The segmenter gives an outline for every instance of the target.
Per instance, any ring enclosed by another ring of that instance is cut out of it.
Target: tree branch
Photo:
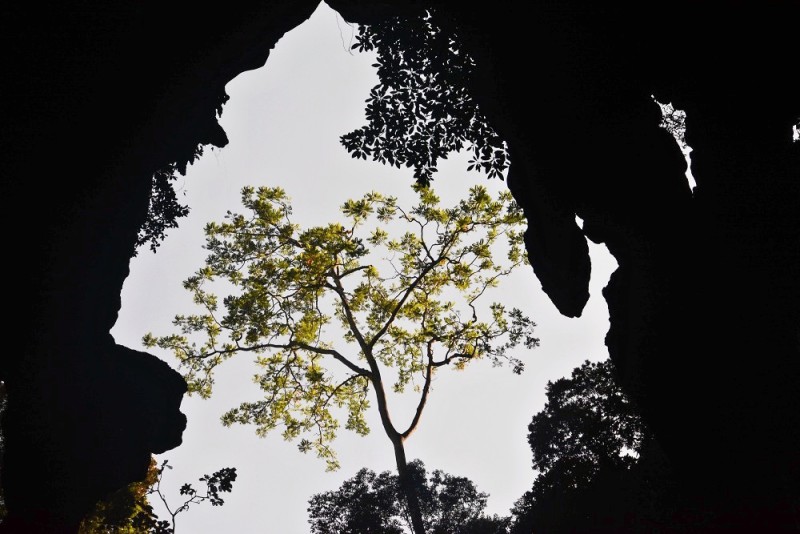
[[[355,373],[361,376],[370,377],[372,373],[368,370],[357,365],[334,349],[327,349],[294,341],[287,343],[264,343],[255,345],[245,346],[237,344],[236,349],[218,349],[192,358],[203,359],[215,355],[220,355],[229,354],[241,351],[244,352],[253,352],[264,349],[281,349],[285,350],[300,349],[323,355],[330,355],[343,364]]]
[[[442,366],[449,365],[453,360],[458,359],[470,360],[476,356],[473,354],[460,353],[456,353],[446,357],[442,360],[436,362],[432,362],[431,366],[437,368]]]
[[[427,344],[427,356],[428,362],[426,365],[426,369],[425,380],[419,402],[416,408],[414,417],[406,430],[401,434],[401,438],[405,439],[413,433],[417,426],[421,418],[421,415],[426,404],[431,384],[434,364],[433,359],[433,355],[432,348],[433,342],[431,339]]]
[[[371,350],[377,342],[386,332],[391,325],[407,299],[429,272],[432,271],[442,258],[441,255],[437,260],[430,263],[422,270],[410,285],[409,285],[396,305],[393,309],[388,319],[377,333],[373,336],[368,345]]]
[[[347,322],[350,329],[357,341],[362,352],[369,361],[369,349],[372,347],[368,345],[360,331],[353,315],[343,287],[341,283],[340,276],[332,270],[330,272],[336,286],[332,288],[337,294],[341,301]],[[371,361],[370,363],[371,368],[375,371]]]

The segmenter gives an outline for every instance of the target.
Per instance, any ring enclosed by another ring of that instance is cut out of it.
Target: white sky
[[[372,56],[347,51],[354,31],[323,2],[311,19],[279,40],[264,68],[244,73],[226,86],[230,98],[220,120],[231,141],[225,149],[209,151],[177,181],[181,201],[189,204],[192,211],[169,236],[155,255],[145,248],[131,261],[131,273],[123,288],[122,308],[112,334],[119,343],[142,351],[141,338],[147,331],[159,335],[172,332],[171,321],[175,314],[196,311],[180,283],[197,269],[205,259],[203,225],[210,220],[220,221],[227,210],[241,211],[239,192],[243,185],[281,185],[294,200],[294,220],[304,226],[321,224],[337,219],[341,202],[373,190],[411,199],[412,171],[388,168],[378,163],[352,159],[339,142],[339,136],[363,124],[363,103],[376,80]],[[481,490],[490,494],[488,512],[504,515],[534,480],[526,430],[532,416],[544,407],[546,382],[566,375],[586,359],[597,361],[608,357],[603,341],[608,325],[607,307],[600,293],[616,264],[605,248],[589,243],[593,266],[590,301],[581,319],[563,318],[549,301],[528,267],[505,279],[492,299],[522,310],[535,320],[542,346],[532,351],[521,350],[517,355],[526,362],[526,371],[519,377],[505,367],[492,369],[488,363],[471,364],[463,373],[440,372],[419,427],[407,443],[407,456],[424,460],[427,468],[469,477]],[[335,444],[342,466],[338,472],[326,473],[324,462],[312,454],[300,454],[294,442],[284,442],[279,430],[263,439],[255,436],[254,427],[222,427],[219,415],[242,401],[259,399],[259,390],[250,380],[256,368],[245,354],[221,366],[213,399],[185,398],[181,409],[189,417],[183,445],[158,457],[173,464],[163,483],[171,503],[179,503],[178,486],[226,466],[236,467],[239,476],[223,507],[199,505],[177,516],[178,534],[226,533],[308,534],[307,501],[313,494],[334,489],[363,466],[379,471],[395,469],[391,447],[372,411],[369,421],[374,432],[363,438],[343,430]],[[441,163],[433,185],[446,206],[465,194],[470,186],[480,182],[496,192],[506,184],[466,170],[466,153]],[[400,425],[412,415],[398,411],[395,416]],[[171,354],[153,351],[174,367]],[[155,501],[156,511],[167,519]]]

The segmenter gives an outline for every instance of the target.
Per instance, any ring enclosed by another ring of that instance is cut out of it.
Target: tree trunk
[[[399,478],[400,488],[405,497],[414,534],[425,534],[425,528],[422,518],[417,489],[410,477],[404,446],[405,436],[399,433],[391,422],[385,390],[378,365],[369,347],[361,347],[370,366],[371,374],[369,378],[372,383],[376,398],[383,428],[387,436],[392,443],[394,451]]]
[[[419,503],[417,488],[410,476],[402,437],[399,436],[392,439],[399,478],[400,486],[406,500],[414,534],[425,534],[425,528]]]

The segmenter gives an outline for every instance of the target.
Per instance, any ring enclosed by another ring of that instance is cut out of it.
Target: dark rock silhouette
[[[587,297],[589,262],[585,238],[605,243],[620,264],[604,293],[610,308],[609,351],[627,391],[634,396],[675,469],[682,489],[705,514],[707,531],[795,532],[800,521],[800,272],[800,145],[790,138],[800,113],[794,57],[800,3],[792,0],[609,2],[578,0],[496,3],[469,9],[462,2],[329,1],[350,22],[368,22],[433,4],[459,28],[481,71],[471,91],[511,148],[510,188],[527,212],[531,226],[527,241],[534,269],[548,295],[564,315],[579,316]],[[3,81],[3,180],[7,234],[6,273],[14,287],[8,305],[14,336],[0,363],[0,377],[9,389],[3,479],[9,513],[1,532],[74,532],[78,520],[101,495],[145,475],[149,454],[177,446],[184,422],[178,408],[184,388],[179,377],[151,356],[117,346],[110,337],[138,231],[146,217],[152,173],[172,163],[186,167],[200,145],[225,145],[226,137],[216,121],[226,83],[243,71],[261,66],[279,37],[308,18],[318,3],[310,1],[233,2],[216,8],[127,2],[15,3],[2,7]],[[684,159],[668,132],[657,127],[660,114],[650,95],[685,110],[697,187],[693,195],[683,177]],[[575,213],[584,220],[583,232],[574,222]]]
[[[0,363],[0,378],[7,384],[8,406],[4,424],[6,451],[2,474],[9,516],[0,526],[2,532],[75,532],[81,517],[105,494],[145,476],[150,454],[177,447],[186,421],[178,409],[186,386],[180,376],[154,357],[116,345],[109,334],[120,306],[120,293],[140,228],[147,214],[151,175],[173,163],[184,169],[200,145],[224,145],[228,140],[217,122],[217,110],[225,99],[224,85],[242,71],[260,67],[278,38],[312,14],[316,2],[240,3],[223,10],[205,11],[198,5],[166,5],[160,2],[71,2],[42,6],[19,4],[3,6],[1,40],[8,53],[3,75],[4,123],[0,134],[4,148],[3,182],[9,238],[6,271],[15,287],[8,307],[15,335]]]

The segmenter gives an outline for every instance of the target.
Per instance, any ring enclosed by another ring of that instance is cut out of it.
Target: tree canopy
[[[309,520],[312,534],[402,534],[412,527],[397,475],[387,471],[378,474],[364,467],[353,477],[347,480],[336,490],[316,494],[309,501]],[[414,460],[408,463],[412,480],[417,487],[425,525],[428,532],[436,534],[492,534],[504,532],[508,522],[507,518],[488,516],[484,513],[488,495],[478,491],[474,483],[467,478],[448,474],[438,470],[429,475],[422,460]]]
[[[571,376],[547,383],[547,405],[530,421],[528,439],[533,455],[533,466],[538,472],[531,489],[517,501],[512,512],[514,519],[512,533],[527,534],[534,528],[538,531],[560,533],[585,532],[587,528],[601,528],[596,522],[599,517],[635,515],[651,504],[653,489],[647,484],[655,476],[641,468],[640,462],[643,452],[654,447],[653,436],[643,422],[637,407],[622,391],[617,381],[611,359],[595,363],[587,361],[572,372]],[[627,507],[627,512],[616,514],[608,513],[619,506]],[[605,531],[615,531],[612,527],[604,526]],[[652,460],[646,469],[653,469]]]
[[[206,225],[207,262],[183,284],[202,311],[193,315],[178,315],[173,322],[180,332],[164,336],[145,335],[144,344],[171,350],[178,359],[192,393],[211,396],[216,367],[237,353],[252,353],[261,372],[254,378],[264,393],[264,399],[243,402],[223,415],[223,424],[252,424],[261,436],[281,426],[285,440],[298,439],[301,452],[314,451],[332,469],[339,467],[331,444],[339,428],[339,411],[344,410],[345,428],[363,435],[369,431],[365,414],[370,405],[368,394],[372,389],[383,429],[392,444],[401,479],[406,481],[404,442],[418,426],[430,393],[434,374],[443,367],[462,369],[471,361],[485,357],[495,364],[509,363],[516,374],[523,371],[523,362],[509,352],[517,346],[532,349],[540,342],[533,334],[535,324],[519,310],[481,301],[491,287],[528,260],[522,247],[524,216],[507,191],[495,198],[479,185],[453,207],[443,208],[433,189],[417,186],[418,203],[410,208],[401,208],[396,199],[373,192],[341,205],[345,220],[303,230],[291,220],[292,208],[282,188],[243,188],[242,201],[249,214],[228,213],[224,222]],[[389,381],[397,393],[412,386],[419,398],[409,425],[399,428],[391,417],[386,387]],[[221,301],[208,287],[222,281],[231,293]],[[496,260],[502,249],[505,259]]]
[[[473,58],[464,50],[457,32],[440,23],[436,11],[428,10],[416,16],[392,17],[372,25],[360,25],[353,49],[363,52],[377,52],[376,64],[379,82],[370,92],[365,111],[367,124],[341,137],[342,144],[354,158],[368,158],[400,168],[405,166],[413,169],[416,182],[424,186],[430,183],[439,160],[466,147],[473,153],[467,169],[485,172],[491,177],[501,178],[509,163],[507,146],[487,120],[470,94],[468,87],[475,65]]]
[[[546,390],[548,400],[543,410],[535,415],[530,423],[528,440],[533,453],[533,467],[541,472],[549,471],[560,464],[577,463],[599,467],[605,464],[616,466],[629,466],[639,451],[647,432],[638,409],[622,391],[616,379],[613,365],[609,359],[601,362],[586,362],[574,370],[569,378],[564,378],[548,383]]]
[[[155,458],[153,457],[148,468],[147,474],[144,480],[132,483],[114,492],[96,505],[93,511],[84,518],[80,526],[79,534],[136,534],[145,533],[168,534],[167,523],[159,520],[150,503],[148,497],[152,487],[156,484],[160,476],[160,471]]]
[[[97,504],[94,510],[84,518],[80,526],[79,534],[174,534],[176,530],[176,517],[181,513],[188,511],[191,506],[208,501],[214,506],[224,505],[224,500],[219,493],[231,492],[233,483],[237,477],[236,468],[227,467],[219,470],[210,475],[204,475],[198,479],[205,485],[205,491],[201,492],[195,489],[192,484],[184,483],[178,492],[184,497],[179,505],[169,504],[167,497],[160,487],[166,470],[172,468],[166,459],[159,465],[153,456],[144,480],[133,483],[115,492]],[[153,509],[149,497],[156,495],[170,516],[168,520],[160,519]]]

